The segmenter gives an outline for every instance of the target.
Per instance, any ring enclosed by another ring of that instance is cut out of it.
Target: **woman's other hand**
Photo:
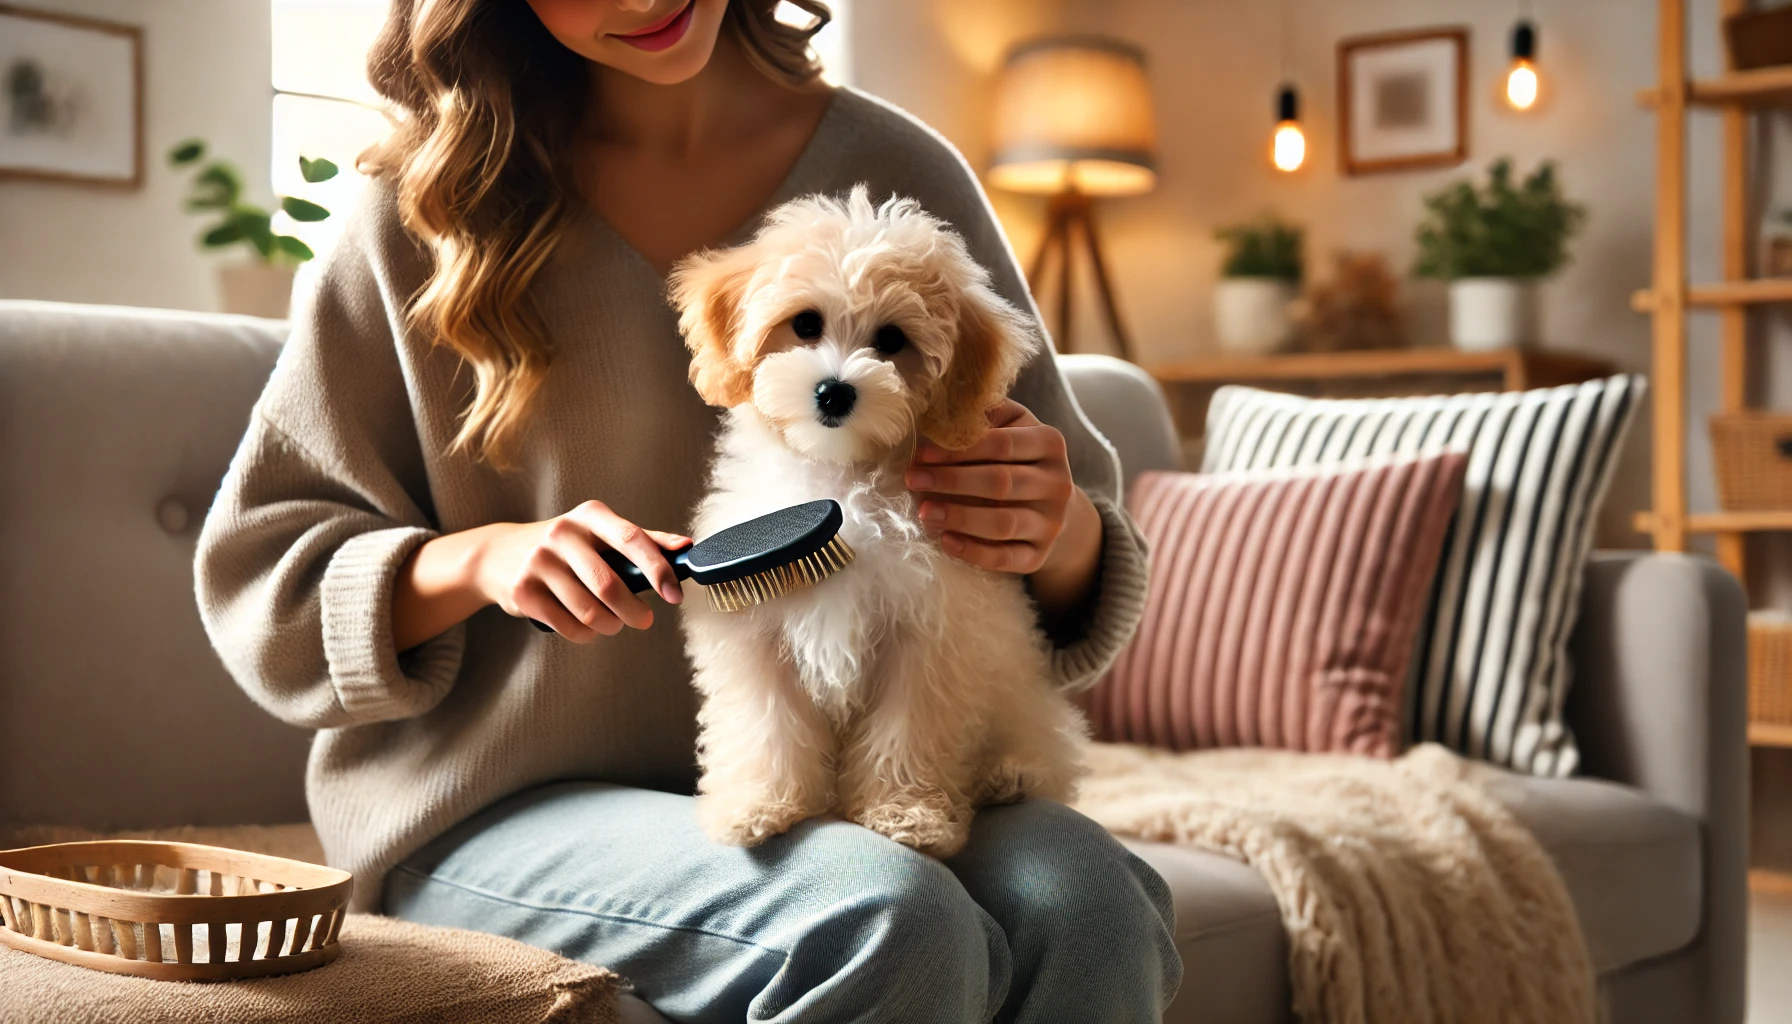
[[[919,511],[924,524],[939,535],[943,550],[961,560],[994,571],[1027,575],[1035,598],[1049,617],[1066,616],[1080,609],[1092,594],[1102,546],[1102,527],[1098,511],[1072,478],[1065,441],[1058,429],[1043,423],[1019,403],[1009,398],[989,411],[991,429],[969,448],[953,452],[923,441],[906,475],[906,484],[923,499]]]

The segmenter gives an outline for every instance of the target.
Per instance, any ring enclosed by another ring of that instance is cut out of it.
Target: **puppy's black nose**
[[[826,420],[838,420],[844,418],[851,412],[856,400],[856,390],[851,384],[838,379],[830,378],[818,383],[815,392],[815,401],[818,409]]]

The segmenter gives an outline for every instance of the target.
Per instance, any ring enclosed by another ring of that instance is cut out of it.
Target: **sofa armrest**
[[[1583,773],[1627,784],[1702,821],[1704,830],[1705,920],[1701,936],[1705,997],[1711,1020],[1741,1020],[1745,985],[1747,881],[1746,826],[1747,791],[1746,600],[1736,580],[1710,560],[1696,556],[1631,552],[1595,552],[1586,570],[1579,624],[1571,647],[1575,671],[1566,714],[1581,749]]]

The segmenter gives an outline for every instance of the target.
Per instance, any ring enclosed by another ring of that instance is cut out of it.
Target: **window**
[[[272,185],[277,194],[306,198],[329,209],[333,216],[322,222],[298,223],[278,213],[275,229],[301,238],[321,256],[332,245],[366,181],[354,170],[355,156],[384,136],[387,126],[378,97],[365,77],[366,56],[386,17],[390,0],[272,0]],[[851,0],[831,0],[834,20],[813,38],[813,46],[824,63],[826,80],[836,84],[849,83],[851,67],[846,31]],[[331,182],[305,183],[299,173],[298,156],[329,159],[342,169]],[[780,18],[801,25],[808,16],[785,3],[777,11]]]
[[[325,222],[297,223],[280,213],[275,229],[300,237],[321,256],[332,245],[366,181],[354,168],[356,155],[383,137],[387,127],[380,100],[365,77],[366,56],[385,19],[389,0],[272,0],[272,186],[277,194],[297,196],[320,204],[333,213]],[[336,179],[316,184],[306,183],[299,173],[298,156],[329,159],[342,169]]]
[[[851,53],[848,41],[852,0],[827,0],[832,16],[830,23],[812,38],[811,45],[824,66],[823,79],[834,85],[851,84]],[[788,4],[780,4],[777,13],[780,20],[786,20],[796,24],[806,24],[809,19],[800,10]]]

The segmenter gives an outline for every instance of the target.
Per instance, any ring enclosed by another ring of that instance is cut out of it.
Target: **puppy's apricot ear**
[[[713,406],[728,408],[747,402],[751,391],[751,366],[741,359],[735,341],[741,326],[741,306],[754,266],[730,251],[704,251],[686,258],[675,265],[669,280],[670,297],[680,313],[679,327],[692,358],[688,377],[704,401]]]
[[[922,416],[921,431],[927,438],[948,449],[963,449],[978,440],[988,429],[987,411],[1007,396],[1019,371],[1039,346],[1029,318],[982,285],[975,285],[963,293],[951,359],[930,406]]]

